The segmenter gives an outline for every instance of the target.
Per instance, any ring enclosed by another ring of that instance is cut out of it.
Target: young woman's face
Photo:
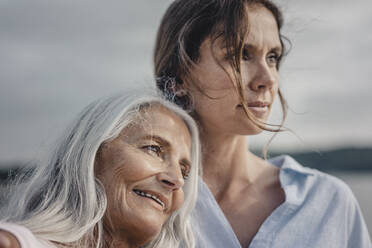
[[[118,137],[109,142],[102,144],[96,159],[96,176],[103,184],[107,195],[108,205],[104,223],[105,228],[114,235],[114,239],[126,242],[149,242],[160,232],[163,225],[171,213],[180,208],[184,199],[183,186],[191,167],[190,160],[191,138],[187,127],[182,119],[164,107],[155,105],[141,111],[140,115],[136,117],[133,123],[124,129]]]
[[[223,39],[218,39],[212,44],[211,39],[207,38],[201,45],[200,50],[200,58],[193,72],[206,96],[197,90],[191,89],[196,112],[198,113],[202,126],[206,132],[221,132],[245,135],[255,134],[262,131],[248,119],[240,102],[236,89],[229,78],[228,73],[233,77],[233,70],[229,65],[227,55],[227,51],[224,45]],[[243,88],[249,109],[261,122],[266,122],[269,115],[274,98],[278,91],[279,75],[277,69],[277,62],[282,50],[277,24],[272,13],[262,6],[253,6],[247,8],[248,14],[249,32],[245,38],[244,50],[241,63],[241,72]],[[227,73],[222,69],[218,62],[227,69]]]

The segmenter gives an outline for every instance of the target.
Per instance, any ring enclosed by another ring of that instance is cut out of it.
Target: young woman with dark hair
[[[202,145],[203,180],[200,184],[197,206],[195,212],[195,229],[198,225],[198,247],[283,247],[370,247],[370,239],[357,202],[349,188],[341,181],[329,175],[302,166],[287,155],[267,160],[262,159],[249,151],[247,137],[258,134],[264,130],[275,132],[284,131],[283,124],[288,107],[279,87],[279,70],[282,59],[286,54],[285,39],[281,32],[283,20],[280,10],[274,3],[268,0],[174,0],[163,17],[158,31],[154,54],[155,72],[158,88],[171,100],[190,112],[199,125]],[[280,99],[283,112],[282,124],[274,125],[266,123],[274,100],[277,95]]]

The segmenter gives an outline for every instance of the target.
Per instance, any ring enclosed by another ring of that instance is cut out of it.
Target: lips
[[[269,102],[265,101],[256,101],[254,102],[250,102],[247,104],[249,108],[250,107],[260,107],[262,108],[267,107],[271,104]]]
[[[253,101],[255,102],[251,102],[247,103],[248,107],[251,108],[265,108],[270,106],[270,102],[266,101]],[[237,107],[243,107],[242,104],[238,104]]]
[[[133,189],[134,190],[132,191],[141,197],[148,198],[152,200],[161,206],[163,210],[167,209],[168,201],[164,196],[156,192],[147,190]]]
[[[247,103],[249,110],[250,110],[255,113],[259,114],[263,114],[267,112],[270,106],[270,102],[266,101],[252,101]],[[242,104],[238,104],[237,107],[237,108],[241,108],[243,107]]]

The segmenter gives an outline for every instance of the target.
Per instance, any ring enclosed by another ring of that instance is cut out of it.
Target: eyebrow
[[[171,146],[170,142],[163,138],[157,135],[145,135],[138,139],[141,140],[154,140],[158,143],[165,147],[171,147]]]
[[[165,139],[157,135],[144,135],[146,136],[142,136],[139,140],[153,140],[160,144],[163,147],[165,147],[169,149],[171,147],[171,143]],[[179,161],[183,164],[191,167],[191,163],[188,159],[184,158]]]
[[[276,52],[277,53],[281,55],[282,55],[283,51],[283,48],[281,47],[275,47],[270,50],[271,51]]]
[[[272,48],[271,47],[270,52],[275,52],[281,54],[283,49],[282,48],[281,46],[276,46]],[[255,49],[255,46],[251,44],[244,44],[243,49],[249,49],[247,50]]]
[[[187,159],[181,159],[180,163],[181,161],[181,165],[182,164],[189,167],[190,169],[191,167],[191,162]]]

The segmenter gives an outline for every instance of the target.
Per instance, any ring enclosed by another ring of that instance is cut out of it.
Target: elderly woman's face
[[[106,230],[113,234],[115,240],[126,239],[122,242],[148,242],[156,236],[171,213],[180,208],[184,199],[183,186],[190,169],[190,160],[191,138],[187,127],[181,118],[158,104],[144,109],[135,119],[133,123],[124,129],[118,137],[113,140],[102,145],[96,158],[96,171],[97,177],[103,184],[106,191],[108,203],[104,224]]]

